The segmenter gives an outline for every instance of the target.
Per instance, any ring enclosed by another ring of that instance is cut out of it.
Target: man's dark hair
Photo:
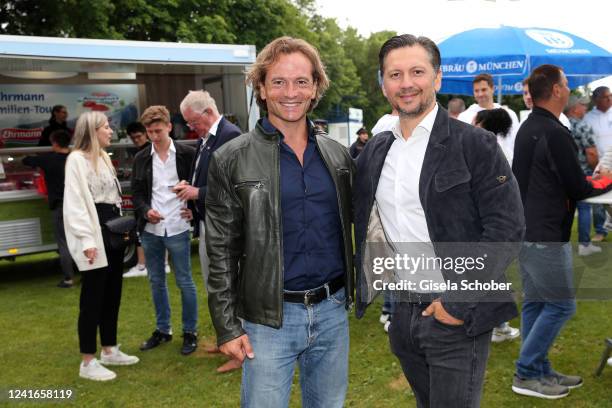
[[[423,36],[417,37],[410,34],[404,34],[395,36],[387,40],[382,46],[379,53],[379,68],[381,73],[384,73],[384,60],[388,53],[395,49],[406,47],[412,47],[416,45],[419,45],[425,49],[429,55],[431,63],[436,74],[440,70],[441,60],[440,52],[436,44],[430,39]]]
[[[126,128],[126,132],[129,136],[133,133],[140,132],[146,134],[146,129],[142,123],[138,122],[133,122],[129,124],[128,124]]]
[[[486,73],[482,73],[478,75],[477,75],[472,82],[473,85],[479,82],[484,81],[490,86],[488,87],[494,88],[494,82],[493,78],[490,74]]]
[[[595,89],[592,94],[592,99],[596,102],[603,96],[605,92],[609,92],[609,88],[606,86],[600,86]]]
[[[69,145],[71,140],[71,136],[69,132],[65,130],[61,129],[52,132],[49,137],[51,143],[55,143],[61,147],[62,148],[67,148]]]
[[[501,135],[502,137],[506,137],[512,126],[512,119],[506,110],[502,108],[497,108],[495,109],[478,111],[474,123],[482,128],[492,132],[497,135]]]
[[[546,101],[550,99],[552,95],[552,91],[555,84],[560,84],[562,76],[562,71],[560,67],[549,64],[545,64],[539,66],[534,69],[528,79],[529,92],[534,103],[539,102]]]

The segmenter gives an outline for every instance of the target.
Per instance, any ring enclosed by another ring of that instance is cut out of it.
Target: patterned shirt
[[[571,124],[571,132],[574,138],[574,140],[578,148],[578,159],[583,171],[587,174],[591,174],[592,170],[587,161],[585,151],[586,148],[595,147],[594,132],[591,126],[584,121],[570,117],[569,119]]]

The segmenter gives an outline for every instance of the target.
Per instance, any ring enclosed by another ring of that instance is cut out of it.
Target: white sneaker
[[[130,365],[135,364],[139,362],[139,358],[135,356],[131,356],[124,353],[119,350],[119,345],[111,347],[111,354],[106,354],[102,349],[100,356],[100,363],[106,365]]]
[[[80,377],[96,381],[107,381],[116,378],[116,373],[102,366],[97,359],[93,358],[86,366],[84,362],[81,362],[79,373]]]
[[[498,343],[500,342],[512,340],[520,336],[520,329],[512,327],[506,324],[500,326],[493,329],[492,338],[492,342]]]
[[[379,322],[384,325],[389,319],[390,318],[390,314],[388,313],[382,312],[379,318]]]
[[[123,276],[125,278],[136,277],[147,276],[147,270],[145,266],[146,265],[142,265],[138,264],[130,268],[128,272],[124,273]]]
[[[391,320],[387,320],[384,325],[384,331],[388,333],[390,325],[391,325]]]
[[[587,256],[591,255],[595,253],[598,253],[602,251],[602,248],[595,245],[591,243],[589,243],[589,244],[585,246],[586,245],[579,244],[578,249],[578,255],[581,256]]]
[[[612,366],[612,357],[607,360],[607,364],[610,366]]]
[[[171,270],[169,263],[165,263],[165,273],[168,274],[172,271]]]

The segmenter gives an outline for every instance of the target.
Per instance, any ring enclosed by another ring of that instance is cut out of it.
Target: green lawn
[[[21,257],[16,262],[0,261],[0,388],[5,396],[8,388],[34,388],[73,389],[76,396],[70,403],[80,406],[139,407],[175,406],[182,407],[234,407],[239,405],[240,373],[219,375],[213,370],[225,360],[218,356],[209,356],[199,350],[195,355],[184,357],[179,354],[181,340],[178,335],[171,343],[145,353],[138,351],[138,345],[154,330],[154,316],[147,280],[143,278],[125,279],[118,337],[124,351],[138,355],[142,361],[134,366],[117,368],[118,379],[104,384],[78,378],[79,355],[76,328],[79,288],[63,290],[55,287],[60,278],[54,254]],[[612,301],[601,301],[579,301],[578,315],[568,323],[551,352],[551,361],[560,372],[585,376],[585,386],[572,392],[568,398],[554,402],[516,396],[510,388],[519,341],[492,345],[482,407],[597,407],[612,407],[612,368],[607,368],[599,379],[591,375],[599,361],[605,337],[612,335]],[[346,405],[352,407],[390,407],[415,405],[398,363],[390,353],[387,338],[378,321],[380,307],[377,303],[362,320],[351,319],[350,382]],[[584,260],[576,260],[581,279],[595,289],[612,288],[608,255],[597,255],[588,260],[589,269],[582,268]],[[201,316],[199,329],[203,341],[211,339],[213,335],[197,259],[195,254],[192,259],[199,295]],[[171,296],[175,331],[180,332],[180,298],[171,276]],[[299,406],[299,389],[294,386],[291,406]],[[516,281],[515,269],[511,280]],[[0,405],[6,402],[0,396]]]

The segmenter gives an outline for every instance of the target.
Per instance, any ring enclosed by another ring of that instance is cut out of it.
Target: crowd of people
[[[586,114],[589,98],[571,96],[563,69],[552,65],[537,66],[524,82],[524,101],[531,114],[520,124],[515,112],[493,102],[494,81],[486,72],[475,77],[473,84],[475,103],[467,108],[460,98],[450,99],[447,112],[435,99],[442,82],[440,50],[431,39],[405,34],[388,38],[379,51],[380,84],[392,110],[375,124],[370,141],[367,129],[360,128],[350,150],[331,139],[307,118],[330,85],[317,49],[305,41],[283,36],[264,46],[246,77],[265,116],[246,134],[222,116],[207,91],[191,91],[179,106],[185,122],[199,137],[196,149],[172,140],[170,114],[165,106],[149,106],[127,131],[135,146],[131,184],[141,250],[137,266],[124,275],[122,251],[111,246],[107,222],[121,214],[121,188],[106,150],[113,134],[105,116],[99,112],[83,113],[77,121],[72,152],[68,154],[69,135],[61,128],[49,134],[54,152],[47,161],[31,157],[27,164],[43,168],[50,175],[65,164],[65,184],[50,188],[50,206],[54,214],[60,253],[67,253],[63,285],[73,285],[72,260],[82,273],[78,331],[81,356],[80,377],[103,382],[117,377],[107,366],[137,364],[140,358],[123,353],[117,345],[117,324],[123,277],[148,275],[155,312],[155,330],[139,349],[144,352],[173,340],[165,264],[168,252],[182,300],[182,355],[189,355],[198,348],[198,297],[192,274],[190,237],[199,237],[199,260],[218,344],[209,351],[222,353],[230,358],[218,371],[242,369],[241,404],[245,407],[287,407],[295,368],[298,364],[303,406],[343,407],[348,386],[349,329],[347,312],[355,305],[359,319],[378,293],[371,284],[378,277],[371,267],[373,244],[381,244],[395,255],[418,244],[418,250],[445,259],[459,259],[489,253],[482,267],[464,272],[441,263],[429,269],[421,266],[407,273],[397,268],[390,273],[397,282],[411,279],[437,283],[426,290],[421,284],[407,290],[385,291],[381,321],[388,332],[391,351],[396,355],[420,407],[479,407],[491,343],[522,338],[511,389],[521,395],[551,399],[561,398],[584,383],[582,377],[555,372],[547,355],[559,333],[576,308],[570,233],[577,206],[579,217],[579,255],[586,256],[602,250],[591,242],[605,237],[605,216],[581,200],[612,190],[612,168],[597,163],[612,144],[610,90],[598,87],[593,94],[595,108]],[[507,323],[519,315],[512,291],[457,291],[453,285],[505,282],[505,270],[518,257],[523,295],[520,330]],[[591,210],[597,234],[590,238]],[[53,116],[52,123],[61,123],[61,112]],[[102,350],[96,359],[98,331]]]

